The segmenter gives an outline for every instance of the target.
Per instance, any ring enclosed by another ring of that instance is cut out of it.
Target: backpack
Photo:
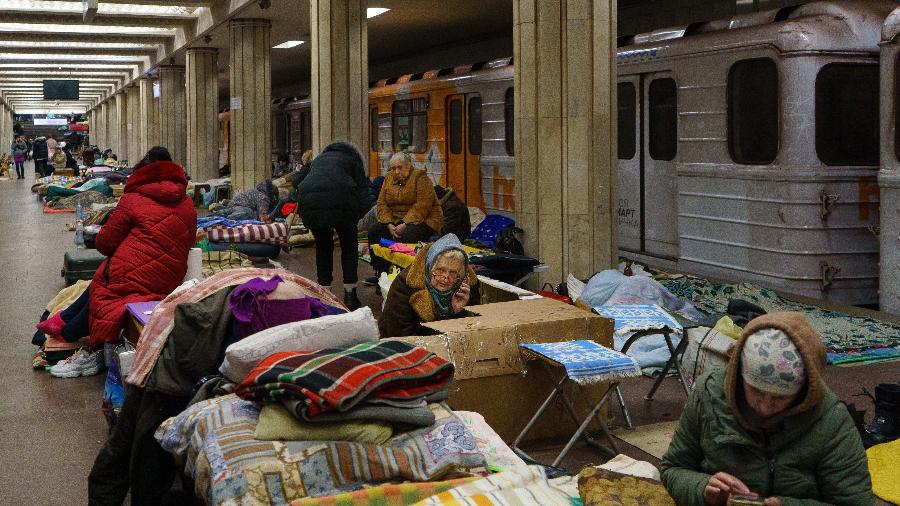
[[[496,240],[494,249],[498,252],[505,253],[511,253],[517,255],[524,255],[524,249],[522,244],[517,237],[517,234],[525,233],[520,227],[510,226],[500,230]]]

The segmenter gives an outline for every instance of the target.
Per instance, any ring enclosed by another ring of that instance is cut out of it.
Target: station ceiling
[[[289,40],[305,41],[295,48],[271,50],[273,88],[300,89],[310,81],[310,51],[309,0],[86,0],[0,0],[0,96],[18,112],[81,112],[89,109],[113,92],[141,76],[154,74],[159,63],[184,64],[184,51],[190,47],[218,47],[220,96],[228,96],[228,20],[241,17],[266,18],[272,21],[272,45]],[[483,41],[483,45],[498,45],[496,57],[511,56],[512,0],[368,0],[369,7],[385,7],[391,10],[368,21],[370,78],[387,77],[373,74],[372,69],[399,60],[426,67],[406,70],[410,72],[430,69],[428,55],[452,53],[454,48]],[[80,101],[60,103],[41,99],[42,79],[79,79],[82,85]],[[671,8],[670,0],[618,0],[619,15],[666,3]],[[721,4],[757,3],[761,0],[707,0]],[[468,63],[468,51],[460,50],[456,64]],[[698,0],[676,0],[693,6]],[[445,56],[441,64],[453,61]]]

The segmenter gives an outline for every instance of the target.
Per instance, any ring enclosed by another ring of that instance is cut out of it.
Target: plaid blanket
[[[309,419],[326,412],[346,412],[368,398],[396,401],[416,400],[445,388],[452,378],[454,368],[452,364],[423,348],[394,340],[383,340],[363,343],[347,348],[335,348],[305,352],[282,352],[273,354],[259,364],[236,388],[235,393],[243,399],[261,402],[273,402],[283,400],[302,400],[305,404],[301,413]]]
[[[212,226],[207,229],[207,236],[210,242],[249,243],[286,244],[288,241],[289,231],[284,223],[259,224],[258,225],[248,224],[232,227],[228,227],[217,225]]]

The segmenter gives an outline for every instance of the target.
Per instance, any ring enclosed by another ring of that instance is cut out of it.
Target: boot
[[[867,427],[867,437],[863,439],[867,446],[889,442],[900,438],[900,384],[881,383],[875,387],[875,414],[874,418]]]
[[[361,307],[361,303],[357,296],[356,286],[352,288],[344,290],[344,304],[349,310],[354,311]]]

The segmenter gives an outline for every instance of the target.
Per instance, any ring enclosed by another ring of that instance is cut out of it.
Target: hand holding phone
[[[463,282],[453,296],[451,300],[451,308],[454,313],[460,313],[469,301],[470,291],[470,287],[467,283]]]

